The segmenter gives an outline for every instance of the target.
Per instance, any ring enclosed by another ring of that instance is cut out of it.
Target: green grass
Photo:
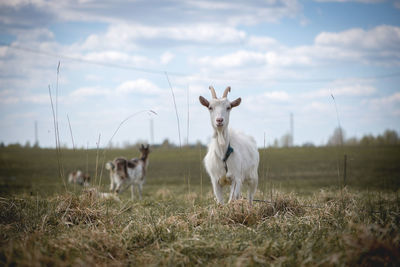
[[[78,186],[69,185],[65,187],[58,173],[56,152],[52,150],[11,148],[0,148],[0,265],[181,265],[353,265],[374,266],[379,265],[396,266],[400,265],[400,200],[399,196],[400,174],[400,147],[345,147],[341,148],[309,148],[269,149],[260,152],[260,183],[256,198],[267,202],[255,202],[251,208],[245,200],[222,206],[216,204],[213,198],[209,178],[200,164],[206,149],[156,149],[150,155],[150,163],[142,201],[131,200],[129,191],[121,195],[121,202],[102,199]],[[109,175],[104,169],[100,180],[103,151],[89,150],[63,150],[61,160],[65,172],[78,168],[89,171],[101,191],[108,191]],[[106,150],[105,161],[117,156],[136,157],[138,152],[125,150]],[[344,152],[348,155],[347,187],[343,188],[342,173]],[[96,154],[99,164],[96,177]]]
[[[347,185],[353,189],[364,190],[370,190],[397,191],[400,187],[400,146],[383,146],[379,147],[345,147],[341,148],[331,147],[303,148],[269,148],[264,151],[260,149],[259,182],[259,190],[269,194],[271,186],[286,192],[295,192],[301,195],[310,195],[322,188],[334,189],[343,185],[343,156],[347,153]],[[59,176],[56,150],[46,149],[0,148],[0,196],[10,195],[20,193],[47,195],[55,193],[65,192],[65,188]],[[155,149],[150,155],[150,163],[144,193],[151,197],[153,191],[165,187],[187,193],[189,189],[198,192],[203,188],[203,194],[211,190],[211,185],[202,165],[202,160],[207,149]],[[84,171],[88,170],[97,185],[101,184],[103,192],[108,189],[109,176],[102,163],[119,156],[130,158],[139,156],[137,150],[93,150],[61,150],[61,159],[65,176],[72,170],[80,169]],[[97,178],[96,174],[96,158],[98,163]]]

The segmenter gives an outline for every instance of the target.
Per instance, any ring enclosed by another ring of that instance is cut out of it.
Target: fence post
[[[347,168],[347,156],[348,155],[344,154],[344,165],[343,176],[343,180],[344,186],[346,186],[346,182]]]

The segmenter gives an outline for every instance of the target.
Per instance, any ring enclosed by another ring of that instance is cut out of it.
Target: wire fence
[[[76,57],[68,55],[65,55],[54,52],[50,52],[3,42],[0,41],[0,45],[15,50],[22,51],[53,58],[60,60],[66,60],[112,68],[135,71],[136,72],[159,75],[166,75],[166,70],[163,70],[151,68],[147,68],[106,62],[89,60],[82,57]],[[246,79],[241,79],[234,76],[228,78],[226,77],[210,75],[204,76],[196,74],[177,71],[167,71],[169,76],[190,77],[200,80],[204,80],[208,81],[212,80],[219,81],[225,81],[248,82],[252,81],[267,82],[276,82],[285,84],[296,83],[324,83],[340,79],[340,77],[332,77],[295,79],[291,77],[278,78],[254,77],[249,77]],[[396,71],[392,72],[389,72],[372,75],[358,76],[359,79],[368,79],[381,80],[396,77],[400,77],[400,71]]]

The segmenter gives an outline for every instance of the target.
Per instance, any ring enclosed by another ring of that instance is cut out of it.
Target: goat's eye
[[[213,109],[210,105],[208,108],[211,112]]]
[[[230,109],[231,111],[231,106],[227,107],[228,112]]]

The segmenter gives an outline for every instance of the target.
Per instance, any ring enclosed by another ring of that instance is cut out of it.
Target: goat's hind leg
[[[139,200],[142,200],[142,193],[143,185],[142,184],[138,184],[138,188]]]
[[[254,198],[254,195],[256,192],[258,184],[258,177],[256,177],[251,179],[250,179],[248,183],[248,198],[250,205],[251,205]]]
[[[134,186],[135,187],[133,183],[131,186],[131,199],[134,200],[134,188],[135,190]]]

